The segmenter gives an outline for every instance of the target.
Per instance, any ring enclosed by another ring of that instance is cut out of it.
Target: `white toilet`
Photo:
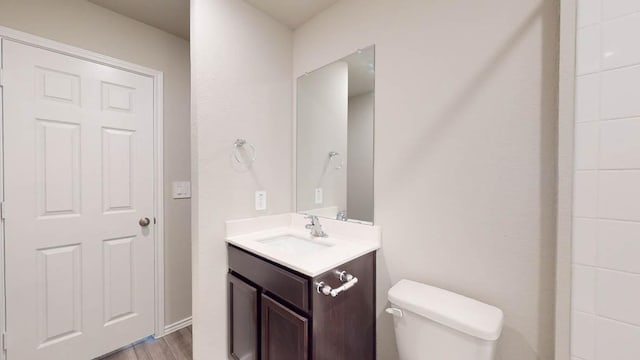
[[[400,360],[494,360],[496,343],[501,334],[503,322],[503,312],[498,308],[452,292],[409,280],[401,280],[389,290],[388,297],[393,307],[385,310],[393,316]]]

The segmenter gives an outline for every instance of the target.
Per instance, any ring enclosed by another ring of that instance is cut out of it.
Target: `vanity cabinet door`
[[[229,306],[228,313],[229,317],[228,321],[229,331],[229,354],[231,359],[240,360],[259,360],[258,343],[258,293],[257,289],[231,274],[228,274],[228,302]]]
[[[309,328],[308,319],[298,314],[263,294],[262,297],[262,360],[307,360],[309,352]]]

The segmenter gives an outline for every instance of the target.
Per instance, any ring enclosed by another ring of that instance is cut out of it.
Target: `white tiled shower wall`
[[[576,105],[576,142],[574,196],[572,309],[572,359],[597,360],[640,360],[640,0],[578,0]]]

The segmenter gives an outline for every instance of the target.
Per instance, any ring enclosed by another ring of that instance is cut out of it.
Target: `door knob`
[[[145,227],[149,225],[150,223],[150,219],[148,217],[144,217],[139,220],[139,224],[141,227]]]

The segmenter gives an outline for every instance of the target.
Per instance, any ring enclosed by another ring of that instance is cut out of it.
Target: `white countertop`
[[[381,240],[380,226],[376,226],[319,218],[324,230],[330,236],[323,238],[313,238],[303,226],[309,222],[301,214],[283,214],[282,215],[266,216],[249,219],[226,221],[226,239],[228,243],[311,277],[319,275],[336,267],[380,248]],[[259,241],[279,236],[293,236],[328,246],[303,254],[263,243]]]

